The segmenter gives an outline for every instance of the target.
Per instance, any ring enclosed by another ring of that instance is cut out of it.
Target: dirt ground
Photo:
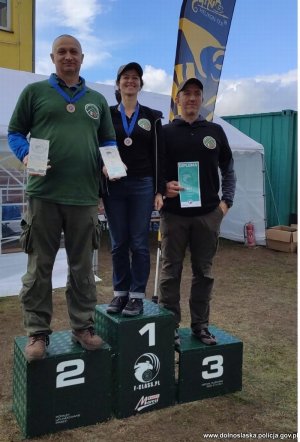
[[[297,255],[272,251],[264,247],[248,248],[242,244],[221,240],[214,264],[215,284],[211,310],[211,323],[241,339],[244,344],[243,377],[243,391],[218,397],[179,405],[123,419],[112,419],[107,422],[41,437],[39,440],[47,441],[160,442],[197,442],[205,440],[203,433],[225,433],[226,440],[250,439],[250,433],[262,433],[260,439],[266,440],[282,439],[288,433],[297,431],[297,294]],[[22,440],[21,434],[12,411],[12,387],[13,341],[15,336],[24,335],[18,296],[0,299],[0,328],[1,336],[0,377],[0,442],[14,442]],[[99,258],[98,274],[103,279],[97,286],[99,304],[108,302],[112,295],[110,245],[108,235],[104,231]],[[55,331],[69,329],[63,288],[54,291],[54,312],[52,326]],[[187,253],[182,283],[182,326],[189,327],[188,299],[191,276],[189,257]],[[153,231],[150,238],[152,266],[146,297],[152,298],[157,246],[156,235]],[[222,440],[216,436],[209,440]]]

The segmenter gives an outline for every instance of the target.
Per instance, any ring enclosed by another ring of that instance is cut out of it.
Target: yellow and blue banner
[[[179,84],[183,81],[189,78],[194,77],[198,78],[203,84],[204,88],[204,99],[201,111],[201,115],[208,120],[212,120],[226,47],[229,32],[236,0],[184,0],[181,9],[179,24],[172,93],[171,102],[170,121],[176,115],[180,113],[175,102]]]

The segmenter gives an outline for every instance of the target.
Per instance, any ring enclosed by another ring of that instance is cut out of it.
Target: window
[[[9,30],[10,28],[10,0],[0,0],[0,29],[5,29]]]

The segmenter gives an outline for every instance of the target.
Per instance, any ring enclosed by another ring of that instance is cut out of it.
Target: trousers
[[[198,331],[208,326],[210,309],[210,303],[214,281],[212,274],[212,269],[213,259],[216,253],[218,245],[220,226],[223,216],[222,209],[218,207],[214,210],[204,215],[191,217],[187,216],[181,216],[166,212],[161,213],[160,228],[161,232],[162,264],[159,287],[160,293],[160,304],[167,309],[173,312],[175,321],[175,327],[178,327],[181,320],[180,293],[180,286],[184,260],[186,251],[189,246],[190,251],[192,272],[192,279],[189,300],[189,304],[191,319],[191,327],[193,331]]]
[[[71,327],[75,330],[87,328],[94,324],[94,309],[97,302],[95,280],[92,267],[93,253],[94,249],[98,248],[100,239],[100,230],[97,213],[97,206],[75,206],[58,204],[35,198],[29,198],[27,205],[27,212],[22,225],[21,243],[25,252],[28,253],[27,271],[22,280],[23,285],[20,293],[20,297],[23,309],[24,325],[26,331],[29,336],[42,332],[48,334],[52,333],[51,322],[53,310],[52,299],[52,272],[56,255],[60,246],[61,235],[63,231],[68,264],[68,272],[66,286],[66,298]]]
[[[113,277],[114,296],[124,296],[129,294],[130,297],[141,298],[145,298],[145,292],[150,272],[150,256],[148,240],[151,215],[153,209],[154,197],[153,177],[126,177],[114,182],[109,182],[109,195],[103,198],[104,206],[108,221],[112,247]]]

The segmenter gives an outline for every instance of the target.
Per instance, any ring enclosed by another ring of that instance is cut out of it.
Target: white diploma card
[[[100,147],[100,151],[104,164],[106,167],[109,179],[121,178],[127,175],[125,167],[121,159],[117,146],[107,146],[105,147]]]
[[[35,174],[44,176],[46,174],[48,161],[49,145],[49,140],[38,139],[36,138],[30,138],[29,154],[27,166],[27,170],[29,174]]]
[[[185,189],[180,191],[180,204],[182,208],[197,207],[201,207],[200,183],[199,182],[199,162],[178,162],[178,179],[180,186]]]

